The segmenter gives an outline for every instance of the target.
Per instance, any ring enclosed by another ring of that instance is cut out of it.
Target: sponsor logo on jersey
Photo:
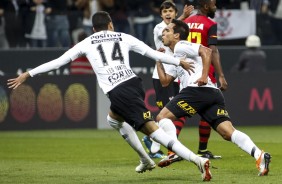
[[[204,28],[204,24],[202,23],[187,23],[187,25],[188,25],[190,29],[196,29],[203,30]]]
[[[226,110],[222,109],[218,109],[217,112],[217,116],[224,116],[229,117],[228,112]]]
[[[143,116],[144,120],[148,119],[152,119],[151,112],[149,111],[145,112],[143,112]]]
[[[133,72],[131,69],[127,69],[125,70],[119,71],[111,74],[108,78],[109,82],[113,85],[127,79],[135,74]]]
[[[177,101],[177,105],[188,114],[192,116],[196,114],[197,112],[194,108],[187,103],[182,100],[178,102]]]
[[[122,38],[106,38],[106,39],[92,40],[91,43],[93,44],[105,42],[112,42],[110,41],[115,42],[122,41]]]

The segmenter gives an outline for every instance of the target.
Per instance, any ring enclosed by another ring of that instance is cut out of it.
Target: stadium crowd
[[[35,47],[70,47],[78,42],[78,36],[83,32],[90,36],[92,29],[91,16],[96,12],[100,10],[109,12],[115,25],[115,30],[131,34],[148,44],[150,46],[154,47],[153,34],[153,27],[162,20],[159,14],[159,8],[163,0],[70,0],[62,0],[58,1],[52,0],[0,0],[0,48],[11,48],[20,47],[24,48]],[[257,33],[261,39],[262,45],[273,45],[282,44],[282,39],[280,33],[282,29],[282,7],[282,0],[227,0],[223,1],[217,1],[217,9],[224,9],[255,9],[257,13]],[[180,11],[187,2],[193,3],[194,0],[173,0]]]

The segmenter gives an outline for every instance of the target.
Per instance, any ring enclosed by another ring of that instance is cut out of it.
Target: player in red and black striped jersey
[[[209,18],[214,18],[216,10],[216,0],[198,0],[196,6],[198,10],[196,14],[185,19],[184,22],[188,24],[190,31],[188,38],[188,41],[201,44],[212,49],[212,63],[209,72],[209,77],[216,86],[217,84],[215,72],[217,74],[220,86],[218,87],[223,91],[227,89],[227,83],[224,76],[221,65],[219,52],[217,48],[217,23]],[[199,130],[200,140],[199,145],[198,154],[204,157],[213,158],[219,158],[221,157],[214,156],[211,152],[207,150],[207,146],[211,131],[211,128],[209,124],[202,119],[199,124]]]

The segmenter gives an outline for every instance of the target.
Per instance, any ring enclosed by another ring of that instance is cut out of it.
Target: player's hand
[[[205,77],[201,76],[198,80],[194,82],[194,84],[198,84],[198,86],[202,86],[207,84],[208,82],[208,77]]]
[[[19,85],[20,85],[29,77],[30,77],[29,73],[27,72],[26,72],[22,74],[17,77],[18,78],[8,79],[7,82],[8,88],[16,89]]]
[[[185,60],[180,60],[180,66],[186,70],[189,74],[190,76],[192,71],[194,74],[194,64],[193,66],[194,62],[193,61]]]
[[[192,5],[187,6],[189,5],[185,5],[183,9],[183,13],[182,14],[178,19],[179,20],[183,20],[190,16],[191,15],[193,10],[194,10],[194,6]]]
[[[165,53],[165,49],[161,47],[161,48],[158,49],[159,52],[161,52]]]
[[[220,85],[219,89],[222,91],[223,91],[227,90],[228,86],[227,81],[226,82],[225,77],[222,76],[218,78],[219,80]]]

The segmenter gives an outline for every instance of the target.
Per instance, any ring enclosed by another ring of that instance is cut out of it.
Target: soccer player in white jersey
[[[176,5],[170,0],[166,0],[161,4],[160,9],[160,15],[163,21],[156,25],[153,32],[154,34],[154,39],[155,45],[157,50],[165,47],[162,42],[162,32],[165,27],[170,23],[172,19],[176,18],[178,11]],[[155,67],[152,75],[153,81],[153,86],[155,91],[156,99],[156,103],[157,107],[161,110],[179,91],[179,85],[178,80],[176,80],[165,87],[160,83],[157,71],[157,67]],[[153,158],[160,158],[169,159],[173,162],[179,161],[183,159],[179,157],[169,149],[166,157],[165,158],[160,149],[160,145],[155,142],[152,143],[148,137],[144,135],[143,140],[149,151],[149,155]],[[194,9],[192,5],[190,6],[184,6],[182,15],[178,17],[179,20],[183,20],[189,16]],[[177,137],[183,127],[185,122],[185,117],[183,117],[178,119],[173,122],[177,130]],[[164,67],[169,67],[172,65],[164,64]]]
[[[225,107],[225,100],[222,93],[212,82],[208,75],[211,60],[204,59],[200,59],[199,55],[203,56],[203,49],[210,49],[199,44],[193,43],[186,41],[189,31],[188,25],[179,20],[172,20],[172,23],[168,25],[163,32],[163,36],[162,36],[164,45],[169,47],[174,53],[175,57],[182,58],[190,58],[194,60],[194,71],[186,80],[182,79],[184,74],[188,76],[186,72],[180,69],[173,71],[165,71],[163,67],[158,65],[158,71],[161,80],[173,80],[176,76],[181,77],[184,87],[160,112],[157,117],[157,121],[161,122],[164,121],[172,123],[172,120],[178,117],[187,116],[191,117],[197,113],[210,124],[212,128],[218,132],[226,141],[231,141],[243,150],[252,156],[256,159],[256,165],[259,171],[259,176],[264,176],[268,174],[271,157],[269,153],[263,151],[256,146],[250,138],[249,136],[233,127],[231,120]]]
[[[208,159],[200,157],[195,154],[183,145],[177,140],[172,138],[156,125],[150,113],[146,107],[144,102],[145,94],[141,79],[134,74],[130,66],[129,59],[129,50],[142,54],[155,60],[160,60],[169,64],[180,65],[188,71],[193,71],[193,66],[187,61],[177,59],[173,57],[152,49],[141,41],[130,35],[124,33],[114,32],[112,21],[108,13],[103,11],[99,11],[93,15],[92,20],[94,33],[64,53],[63,55],[56,59],[41,65],[12,79],[8,79],[8,87],[14,89],[24,82],[28,78],[57,68],[70,62],[80,56],[85,55],[91,64],[96,74],[99,85],[103,91],[109,98],[111,102],[109,113],[107,117],[107,122],[113,127],[120,132],[122,136],[137,153],[139,155],[141,164],[136,167],[136,172],[141,173],[155,168],[155,163],[150,158],[144,149],[135,131],[140,131],[174,152],[183,158],[196,164],[200,170],[203,181],[208,181],[212,178],[209,168],[210,163]]]

